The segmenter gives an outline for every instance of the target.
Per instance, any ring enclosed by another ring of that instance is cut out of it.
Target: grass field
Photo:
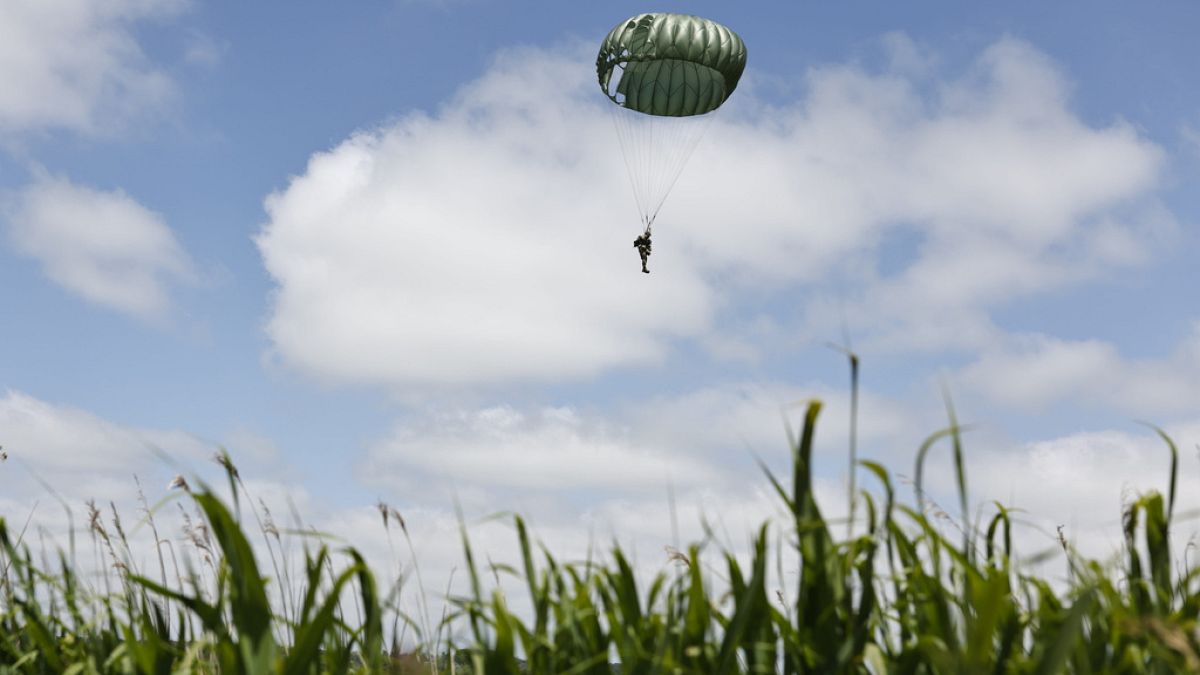
[[[883,465],[849,457],[873,483],[868,490],[853,486],[866,531],[838,538],[813,495],[813,435],[822,405],[812,402],[798,434],[789,434],[790,476],[763,475],[790,515],[784,533],[762,525],[748,559],[696,545],[672,553],[674,568],[640,580],[620,547],[584,562],[563,562],[533,541],[521,517],[513,517],[522,557],[517,566],[482,565],[463,526],[461,545],[471,591],[441,617],[409,616],[400,605],[404,579],[386,589],[354,548],[332,550],[318,538],[307,538],[299,573],[289,573],[280,529],[251,502],[233,461],[220,454],[232,500],[221,500],[212,489],[178,479],[176,497],[195,502],[187,533],[195,556],[180,558],[161,539],[153,517],[164,505],[147,506],[142,521],[158,543],[149,573],[132,564],[136,557],[119,518],[108,528],[92,504],[88,537],[107,567],[98,580],[74,563],[74,550],[35,557],[20,527],[0,518],[0,673],[428,673],[936,673],[943,674],[1200,672],[1200,586],[1195,565],[1180,567],[1169,545],[1178,476],[1178,453],[1166,434],[1161,437],[1172,458],[1167,495],[1152,491],[1133,500],[1124,511],[1125,552],[1116,566],[1083,559],[1062,539],[1071,587],[1061,592],[1013,564],[1011,512],[997,503],[988,518],[971,523],[962,442],[954,416],[916,452],[915,503],[903,503]],[[961,515],[954,538],[944,536],[928,515],[921,483],[924,458],[936,442],[952,446]],[[519,578],[528,591],[528,611],[515,610],[491,575]],[[785,560],[798,560],[794,588],[780,590],[767,583],[772,570],[783,579]],[[380,504],[384,527],[409,536],[401,514]]]

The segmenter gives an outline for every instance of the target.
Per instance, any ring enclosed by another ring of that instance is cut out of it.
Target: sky
[[[65,524],[56,501],[134,504],[139,484],[154,503],[173,474],[214,479],[213,450],[225,446],[263,502],[383,556],[377,500],[404,512],[430,577],[456,563],[455,503],[471,518],[519,510],[551,546],[579,552],[596,536],[632,542],[651,569],[665,562],[659,547],[700,536],[701,517],[721,522],[733,547],[777,509],[753,458],[786,471],[786,426],[813,397],[824,401],[815,463],[828,512],[845,514],[849,415],[847,359],[830,345],[852,348],[862,361],[859,453],[910,479],[917,446],[946,423],[946,394],[965,424],[969,496],[986,513],[992,499],[1026,511],[1018,542],[1032,553],[1052,545],[1057,524],[1090,556],[1115,552],[1122,502],[1147,489],[1165,490],[1170,453],[1147,423],[1163,428],[1181,449],[1180,512],[1197,508],[1200,428],[1200,236],[1200,89],[1194,85],[1199,9],[1193,2],[833,3],[580,3],[474,0],[379,0],[368,3],[201,2],[197,0],[9,0],[0,5],[0,400],[0,514],[52,530]],[[605,98],[595,83],[595,50],[611,27],[642,10],[702,14],[740,33],[749,61],[736,92],[716,114],[660,213],[648,276],[629,244],[641,229]],[[925,478],[932,497],[955,505],[948,448],[935,446]],[[503,548],[512,532],[480,524],[481,542]],[[1186,541],[1195,519],[1175,531]]]

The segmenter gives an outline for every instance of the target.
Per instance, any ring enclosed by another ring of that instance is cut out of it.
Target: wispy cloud
[[[220,64],[229,48],[229,43],[215,38],[207,34],[197,31],[193,31],[189,35],[184,52],[184,60],[189,64],[200,67],[211,68]]]
[[[49,475],[78,472],[116,480],[125,478],[137,470],[152,471],[159,463],[156,452],[185,461],[207,457],[213,450],[194,436],[180,431],[146,429],[118,424],[79,408],[48,402],[18,391],[8,391],[0,399],[0,426],[3,430],[2,443],[13,462],[24,463]],[[59,481],[53,487],[76,496],[107,496],[74,491],[71,484]],[[85,489],[95,489],[95,484]]]
[[[547,408],[527,413],[504,405],[474,411],[437,415],[417,425],[400,427],[390,439],[372,448],[361,474],[374,484],[424,481],[431,478],[454,484],[494,489],[551,490],[601,489],[615,493],[645,490],[660,491],[672,480],[685,486],[718,481],[719,471],[702,459],[630,439],[622,430],[586,417],[569,408]]]
[[[137,117],[160,106],[173,95],[174,86],[169,76],[146,59],[132,29],[137,23],[176,14],[187,4],[184,0],[69,0],[48,3],[40,0],[9,0],[0,4],[0,95],[0,140],[17,133],[65,129],[91,135],[112,133]]]
[[[1181,139],[1187,144],[1193,153],[1200,154],[1200,131],[1194,126],[1190,124],[1182,124],[1179,131]]]
[[[148,209],[121,191],[106,191],[76,184],[65,178],[41,175],[12,198],[6,206],[8,239],[15,250],[40,262],[46,276],[64,289],[92,303],[144,319],[161,318],[170,306],[168,287],[174,283],[193,283],[196,279],[194,265],[161,215]]]
[[[1013,336],[960,371],[956,378],[970,391],[983,394],[991,402],[1023,410],[1034,410],[1065,401],[1133,414],[1153,417],[1194,414],[1200,407],[1200,323],[1196,323],[1171,354],[1158,358],[1130,358],[1123,356],[1115,345],[1101,340],[1064,340],[1041,335]]]

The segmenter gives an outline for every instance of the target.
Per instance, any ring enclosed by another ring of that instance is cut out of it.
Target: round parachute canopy
[[[746,65],[746,48],[740,37],[729,28],[701,17],[670,13],[637,14],[613,28],[602,42],[595,64],[601,89],[615,105],[609,107],[640,217],[647,236],[663,204],[714,116],[710,114],[724,103],[733,92]]]
[[[732,94],[746,65],[746,48],[740,37],[726,26],[697,16],[671,13],[647,13],[634,16],[613,28],[601,45],[596,64],[600,87],[613,102],[624,108],[655,116],[681,117],[705,114],[716,109]]]

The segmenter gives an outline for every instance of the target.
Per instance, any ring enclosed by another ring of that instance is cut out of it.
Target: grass
[[[425,603],[410,617],[399,607],[403,576],[385,593],[360,553],[351,547],[334,550],[322,539],[294,529],[285,540],[263,504],[255,507],[230,457],[219,455],[232,499],[222,502],[210,488],[177,479],[187,538],[194,559],[160,537],[153,516],[168,504],[141,504],[154,541],[151,574],[139,569],[115,507],[110,530],[101,507],[89,503],[89,531],[93,548],[109,570],[98,587],[75,563],[74,542],[54,560],[34,558],[23,531],[0,518],[0,674],[341,673],[699,673],[1048,674],[1200,672],[1200,587],[1195,566],[1174,571],[1170,540],[1178,475],[1178,452],[1170,438],[1159,432],[1171,457],[1167,496],[1150,491],[1124,508],[1125,552],[1116,566],[1082,558],[1061,538],[1071,586],[1058,593],[1047,580],[1028,575],[1014,563],[1012,510],[998,503],[986,523],[971,524],[961,429],[948,405],[949,427],[932,435],[916,454],[914,506],[899,502],[889,472],[877,462],[850,457],[877,489],[853,491],[865,513],[865,533],[836,538],[813,493],[813,439],[822,404],[810,403],[798,434],[788,433],[791,475],[776,476],[763,465],[764,478],[788,513],[787,527],[763,525],[756,533],[748,560],[726,550],[710,551],[711,539],[671,553],[677,567],[640,580],[626,553],[616,544],[603,559],[568,563],[534,543],[523,519],[512,517],[522,558],[516,567],[489,564],[489,571],[518,579],[528,592],[529,611],[514,611],[499,584],[488,586],[464,525],[461,542],[470,592],[450,599],[454,610],[433,621]],[[925,457],[946,442],[953,453],[962,538],[947,539],[927,514],[922,486]],[[798,561],[796,588],[770,592],[772,570],[783,579],[786,558]],[[400,512],[380,502],[384,530],[398,529],[416,559]],[[240,513],[251,510],[270,569],[256,555]],[[295,537],[304,543],[301,569],[293,569],[285,542]],[[420,648],[401,653],[409,630]],[[852,388],[857,390],[857,363],[852,354]]]

